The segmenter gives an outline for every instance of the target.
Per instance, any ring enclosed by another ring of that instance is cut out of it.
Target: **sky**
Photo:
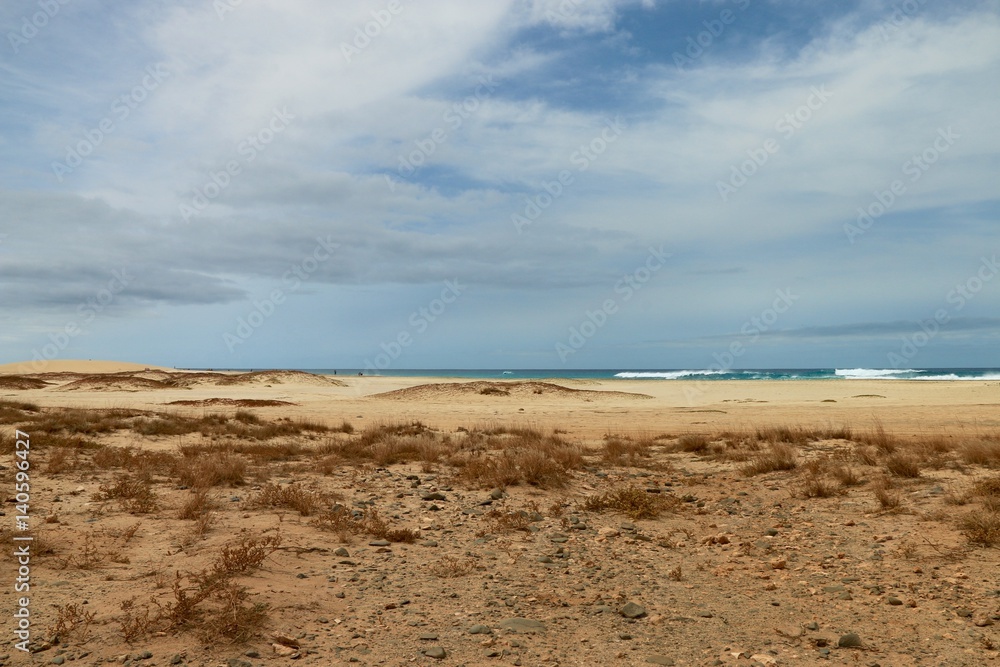
[[[564,369],[1000,367],[1000,112],[1000,1],[764,0],[212,0],[101,2],[93,0],[10,0],[0,5],[0,361],[110,359],[189,368],[521,368]]]

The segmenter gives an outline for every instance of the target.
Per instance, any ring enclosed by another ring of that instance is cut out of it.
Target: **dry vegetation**
[[[542,521],[560,521],[568,532],[574,526],[563,514],[617,515],[634,522],[665,522],[708,513],[697,494],[713,475],[732,474],[741,484],[778,484],[795,503],[856,502],[859,515],[914,514],[912,495],[931,486],[938,471],[949,471],[969,482],[941,497],[940,506],[969,506],[949,519],[949,528],[971,550],[1000,546],[1000,436],[994,432],[967,437],[904,437],[891,434],[878,421],[866,429],[768,426],[708,434],[611,434],[592,444],[530,427],[495,425],[444,433],[418,421],[376,424],[357,430],[344,420],[337,426],[292,419],[269,421],[248,410],[190,416],[125,409],[43,409],[29,403],[0,400],[0,422],[32,432],[37,464],[48,478],[88,481],[91,516],[130,518],[132,523],[114,535],[85,534],[84,539],[52,549],[39,534],[35,552],[54,567],[85,573],[128,562],[128,551],[143,522],[179,522],[184,534],[171,539],[199,556],[205,567],[170,574],[153,568],[129,586],[135,593],[119,602],[113,620],[117,635],[130,644],[158,636],[195,636],[239,643],[251,641],[274,627],[273,600],[243,582],[283,546],[283,537],[245,534],[220,544],[237,517],[277,517],[324,544],[328,533],[348,545],[358,538],[412,545],[423,538],[419,524],[364,500],[380,491],[364,481],[381,470],[394,471],[423,486],[469,494],[492,488],[492,506],[471,514],[480,540],[500,540],[506,549],[537,532]],[[86,644],[113,621],[76,603],[53,604],[50,631],[64,641]],[[479,556],[457,554],[427,561],[427,571],[438,579],[459,579],[486,569]],[[696,541],[691,527],[666,528],[657,545],[677,552]],[[552,502],[544,512],[534,500],[514,504],[503,491],[518,488]],[[688,581],[697,570],[674,563],[667,574],[669,582]],[[667,485],[655,482],[689,465],[700,470]],[[10,434],[0,430],[0,450],[8,454],[14,449]],[[748,539],[740,554],[759,553],[764,547]],[[713,533],[704,544],[723,547],[730,541]],[[113,446],[102,442],[112,435],[133,445]],[[51,514],[53,531],[64,527],[59,516]],[[239,504],[227,499],[238,491]]]

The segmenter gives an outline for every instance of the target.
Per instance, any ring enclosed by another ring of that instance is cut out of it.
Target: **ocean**
[[[597,369],[585,370],[555,369],[386,369],[373,372],[363,369],[297,369],[317,374],[350,376],[359,374],[394,377],[409,377],[522,380],[559,378],[612,380],[616,379],[721,381],[726,380],[752,381],[757,380],[841,380],[864,379],[942,381],[969,381],[1000,380],[1000,369],[992,368],[877,369],[855,368],[851,369],[770,369],[694,370],[686,369],[646,370]]]

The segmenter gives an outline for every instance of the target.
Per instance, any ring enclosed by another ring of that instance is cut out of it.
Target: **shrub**
[[[681,501],[674,497],[648,493],[643,490],[633,486],[629,486],[608,491],[603,494],[587,497],[582,506],[583,510],[596,512],[611,511],[623,514],[634,520],[655,519],[665,511],[676,509]]]
[[[747,476],[753,476],[770,472],[792,470],[797,467],[797,457],[795,451],[787,445],[782,443],[772,443],[768,449],[754,456],[750,460],[741,470]]]

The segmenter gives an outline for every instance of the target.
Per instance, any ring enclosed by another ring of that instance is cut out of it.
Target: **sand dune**
[[[168,368],[128,362],[97,360],[49,360],[51,361],[36,362],[26,361],[0,365],[0,374],[36,375],[42,373],[109,373],[127,371],[140,371],[148,369],[154,369],[167,371],[174,370]]]
[[[398,400],[416,400],[441,398],[482,396],[485,398],[528,397],[537,395],[567,397],[586,401],[601,398],[652,399],[649,395],[629,392],[574,389],[548,382],[530,381],[500,382],[483,381],[457,383],[440,383],[426,384],[377,394],[371,397]]]

